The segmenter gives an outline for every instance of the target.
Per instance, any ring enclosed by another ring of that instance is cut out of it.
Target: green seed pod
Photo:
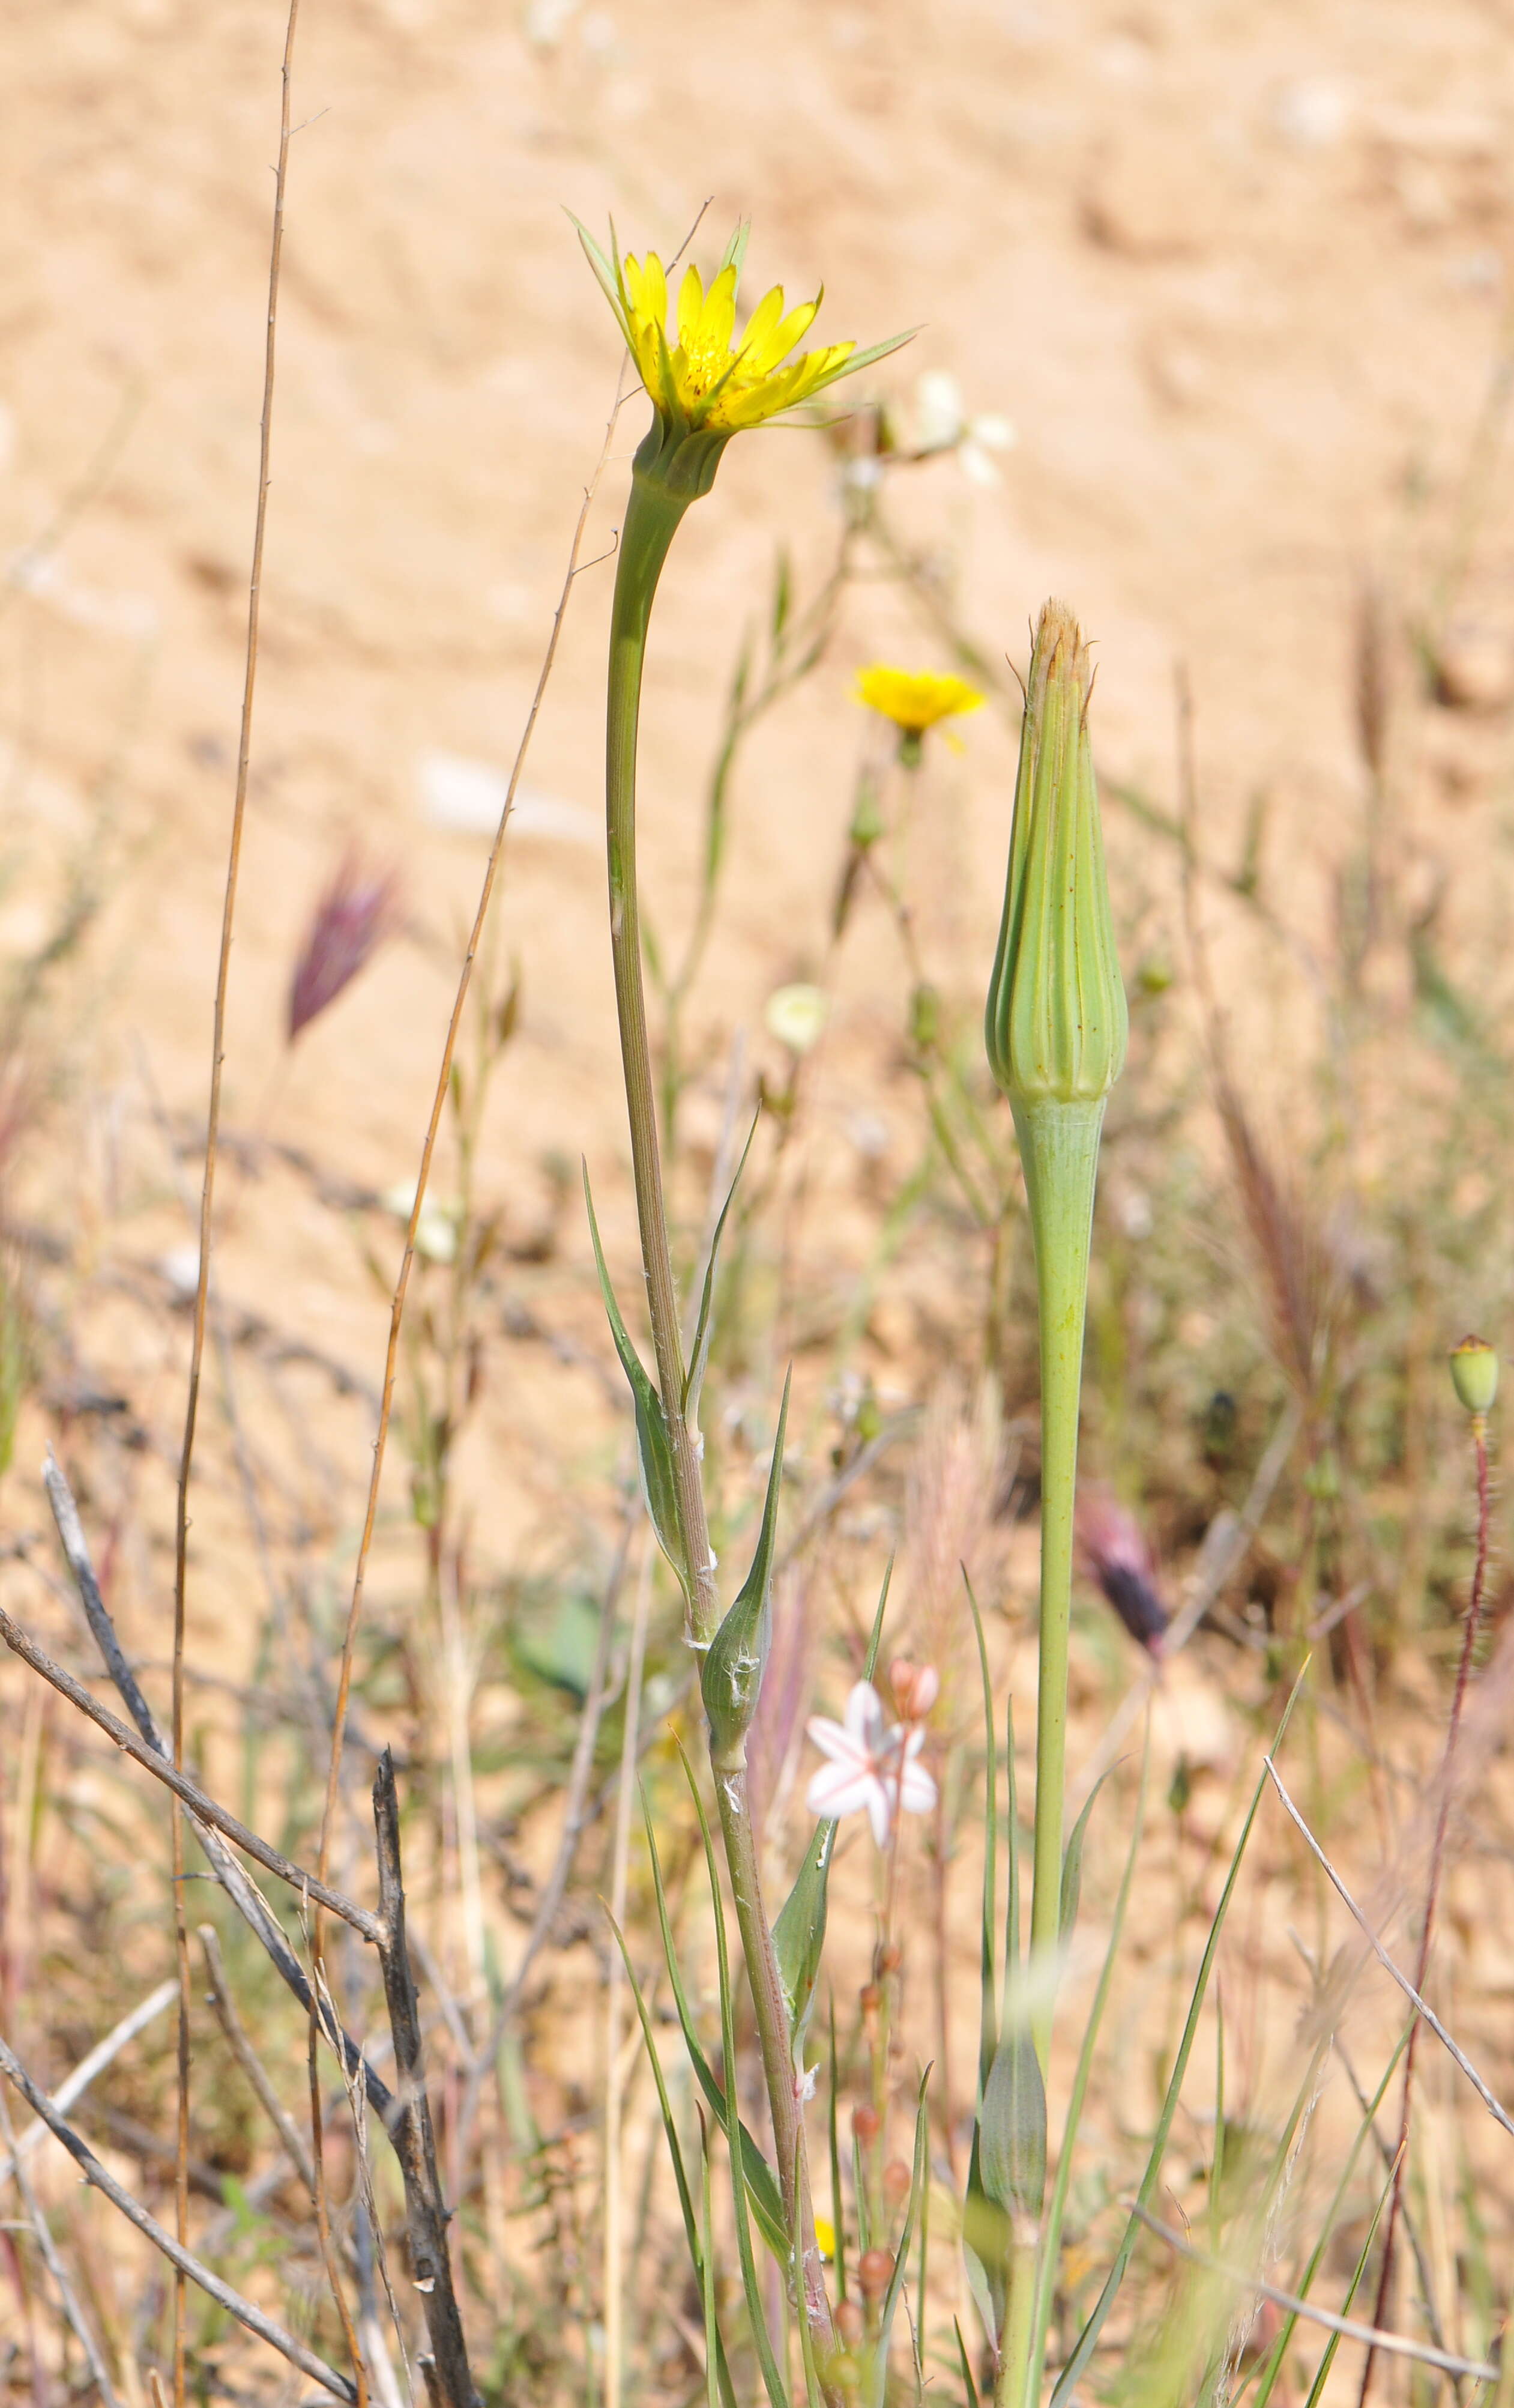
[[[1490,1411],[1497,1395],[1499,1362],[1496,1351],[1482,1339],[1468,1335],[1451,1353],[1449,1359],[1451,1378],[1458,1399],[1468,1412],[1480,1417]]]
[[[1126,1050],[1129,1018],[1115,942],[1087,717],[1093,673],[1087,647],[1068,609],[1053,599],[1043,607],[1034,642],[1022,727],[1004,912],[986,1011],[986,1051],[995,1081],[1017,1108],[1044,1102],[1103,1103],[1121,1073]]]

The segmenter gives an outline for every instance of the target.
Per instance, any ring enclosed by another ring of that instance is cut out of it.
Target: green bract
[[[1034,642],[1022,728],[1005,904],[984,1026],[989,1062],[998,1084],[1016,1106],[1045,1101],[1096,1103],[1107,1097],[1124,1065],[1129,1019],[1114,936],[1087,718],[1093,674],[1087,647],[1068,609],[1053,599],[1043,607]]]

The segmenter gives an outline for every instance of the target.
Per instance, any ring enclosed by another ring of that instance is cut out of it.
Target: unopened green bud
[[[1004,912],[987,1007],[985,1032],[989,1063],[997,1082],[1017,1108],[1046,1102],[1101,1104],[1124,1066],[1129,1017],[1115,942],[1087,717],[1093,677],[1088,649],[1069,610],[1053,599],[1042,609],[1034,641],[1021,736]]]
[[[1495,1350],[1482,1339],[1467,1335],[1451,1353],[1449,1359],[1452,1382],[1459,1401],[1469,1413],[1482,1417],[1491,1410],[1498,1391],[1499,1363]]]
[[[938,989],[928,982],[920,982],[912,990],[909,1007],[909,1037],[915,1051],[922,1055],[935,1052],[938,1042],[940,1027],[940,996]]]

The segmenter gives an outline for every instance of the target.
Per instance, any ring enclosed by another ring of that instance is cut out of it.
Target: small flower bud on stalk
[[[875,2302],[882,2299],[893,2278],[894,2263],[892,2254],[888,2250],[874,2246],[864,2253],[859,2263],[857,2279],[864,2300]]]
[[[1482,1339],[1467,1335],[1451,1353],[1449,1359],[1452,1383],[1458,1398],[1464,1409],[1478,1419],[1485,1417],[1495,1400],[1499,1377],[1499,1362],[1496,1351]]]
[[[1093,672],[1088,649],[1067,607],[1049,600],[1036,630],[1025,700],[1003,919],[987,1004],[985,1032],[989,1064],[1013,1111],[1035,1244],[1039,1304],[1043,1445],[1039,1656],[1032,1949],[1045,1956],[1057,1943],[1062,1874],[1067,1666],[1078,1423],[1089,1256],[1099,1140],[1106,1102],[1123,1065],[1129,1019],[1115,942],[1088,724]],[[1048,1984],[1033,2032],[1043,2069],[1050,2039],[1051,1994]]]

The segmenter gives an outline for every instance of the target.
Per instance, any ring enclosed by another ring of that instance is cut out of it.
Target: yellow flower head
[[[689,265],[680,281],[676,317],[670,314],[666,275],[659,256],[620,255],[613,235],[608,256],[580,224],[578,235],[664,428],[678,435],[707,431],[723,437],[771,420],[811,399],[834,382],[872,364],[910,338],[904,334],[861,352],[850,340],[792,356],[818,314],[821,296],[787,309],[782,286],[773,288],[751,313],[737,343],[736,336],[736,294],[748,234],[745,224],[737,227],[707,292],[696,267]]]
[[[916,758],[923,732],[946,719],[970,712],[981,707],[985,696],[960,677],[924,672],[912,672],[877,662],[858,673],[855,697],[900,728],[902,738]]]

